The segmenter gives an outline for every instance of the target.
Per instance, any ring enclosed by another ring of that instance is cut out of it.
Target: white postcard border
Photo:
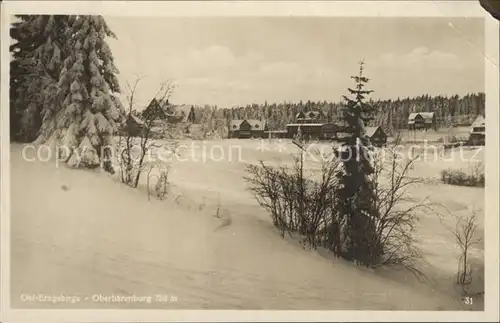
[[[499,252],[499,178],[498,174],[499,148],[499,103],[500,93],[499,70],[499,23],[485,12],[476,1],[314,1],[251,1],[241,2],[219,1],[191,2],[125,1],[17,1],[2,3],[1,82],[1,174],[1,287],[2,316],[0,321],[17,322],[64,321],[92,322],[117,321],[287,321],[291,322],[324,321],[443,321],[466,322],[498,320],[499,286],[498,256]],[[9,132],[9,95],[9,15],[20,13],[33,14],[98,14],[106,16],[281,16],[390,17],[484,17],[486,41],[485,56],[485,82],[487,126],[486,165],[485,244],[485,312],[392,311],[257,311],[227,310],[223,311],[185,310],[10,310],[10,288],[9,284],[10,270],[10,192],[9,161],[10,157]]]

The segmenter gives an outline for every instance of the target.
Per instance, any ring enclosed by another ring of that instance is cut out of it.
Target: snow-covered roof
[[[414,113],[410,113],[408,120],[408,124],[412,124],[415,123],[415,119],[419,116],[423,118],[425,123],[432,123],[433,119],[435,113],[433,112],[412,112]]]
[[[433,112],[420,112],[419,114],[425,119],[431,119],[433,118],[435,113]]]
[[[434,112],[413,112],[412,114],[411,112],[408,119],[411,120],[413,120],[419,115],[423,118],[427,120],[428,119],[432,119],[434,116]]]
[[[232,131],[233,130],[238,130],[243,122],[245,121],[250,124],[251,128],[251,130],[264,130],[266,125],[266,121],[255,119],[243,119],[241,120],[231,120],[230,126]]]
[[[414,120],[419,113],[416,113],[414,112],[409,114],[409,119],[408,117],[409,121],[411,120]]]
[[[244,120],[231,120],[230,124],[230,128],[233,130],[239,129],[240,126],[243,121]]]
[[[365,135],[369,137],[372,137],[380,126],[377,126],[373,127],[365,127]]]
[[[323,117],[323,115],[322,111],[318,110],[314,110],[316,111],[310,111],[306,112],[302,111],[296,114],[295,118],[298,119],[318,119],[322,117]]]
[[[264,121],[259,120],[255,119],[249,119],[245,120],[251,125],[253,131],[254,130],[264,130],[265,128],[266,122]]]
[[[299,118],[303,118],[305,117],[305,113],[301,111],[302,112],[298,112],[295,117],[296,119]]]
[[[485,120],[484,116],[480,115],[478,115],[474,121],[471,126],[471,128],[478,127],[485,127]]]
[[[185,122],[187,122],[187,120],[191,111],[192,106],[190,105],[179,105],[174,107],[175,113],[177,116],[182,117],[182,121]]]
[[[323,123],[309,123],[303,124],[297,123],[293,123],[291,124],[287,124],[286,127],[296,126],[305,127],[312,126],[314,127],[326,125]]]
[[[474,120],[474,121],[471,126],[470,131],[470,133],[479,134],[484,134],[485,136],[485,120],[484,116],[480,115]]]
[[[135,122],[140,125],[144,125],[145,124],[144,121],[136,116],[132,115],[130,115],[129,118],[133,120]]]

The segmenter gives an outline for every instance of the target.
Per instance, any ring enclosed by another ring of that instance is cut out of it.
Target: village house
[[[141,112],[141,117],[145,119],[145,120],[153,118],[154,119],[163,119],[163,120],[167,118],[167,114],[166,109],[162,108],[162,103],[161,103],[155,98],[150,101],[150,102],[146,108]]]
[[[255,119],[245,119],[243,120],[232,120],[230,124],[230,137],[233,138],[245,139],[246,138],[265,138],[265,133],[268,129],[267,122]]]
[[[377,126],[375,127],[365,127],[365,135],[369,138],[371,143],[375,146],[378,147],[382,147],[386,145],[387,143],[387,134],[386,134],[381,126]]]
[[[286,124],[287,138],[295,138],[298,132],[299,128],[302,135],[302,139],[309,140],[313,140],[332,139],[336,138],[337,130],[336,125],[328,123],[307,123],[303,124],[299,123]]]
[[[173,112],[172,113],[167,115],[167,118],[170,123],[196,123],[196,118],[193,106],[189,105],[179,105],[172,108]]]
[[[468,142],[469,145],[471,145],[475,146],[480,145],[484,146],[485,144],[485,120],[484,116],[480,115],[479,115],[472,124],[471,127]]]
[[[312,111],[306,112],[302,111],[298,113],[295,117],[295,120],[297,124],[315,124],[326,123],[328,122],[327,118],[322,111],[318,110],[316,111]]]
[[[140,136],[142,133],[146,123],[142,120],[151,120],[149,136],[153,138],[162,138],[167,128],[169,123],[173,124],[180,123],[195,123],[195,116],[193,107],[189,105],[184,105],[174,106],[169,104],[168,101],[162,103],[156,99],[152,99],[148,105],[138,116],[134,115],[128,119],[125,126],[121,132],[126,134],[128,130],[132,136]]]
[[[286,125],[286,137],[291,138],[295,138],[300,127],[302,139],[309,140],[334,139],[337,135],[338,127],[334,124],[328,122],[327,118],[322,111],[318,110],[317,111],[299,112],[295,117],[295,122]]]
[[[410,113],[408,120],[408,129],[413,131],[418,130],[426,130],[433,129],[437,130],[437,126],[436,117],[434,112],[417,112],[419,113],[413,112],[415,113]]]
[[[143,133],[145,125],[144,121],[142,120],[138,117],[133,115],[129,115],[126,122],[124,127],[121,130],[121,135],[127,136],[129,135],[132,137],[140,137]]]

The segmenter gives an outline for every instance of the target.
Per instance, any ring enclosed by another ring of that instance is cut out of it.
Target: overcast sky
[[[139,88],[138,103],[143,104],[151,99],[162,80],[174,80],[177,85],[172,101],[178,104],[216,104],[223,107],[253,103],[311,100],[339,101],[341,96],[352,83],[349,76],[357,73],[357,62],[364,57],[366,64],[366,75],[372,79],[373,98],[393,98],[426,94],[461,94],[484,91],[484,26],[482,20],[467,18],[303,18],[290,17],[268,18],[161,18],[105,17],[110,27],[117,34],[118,40],[109,39],[122,85],[136,74],[146,77]]]

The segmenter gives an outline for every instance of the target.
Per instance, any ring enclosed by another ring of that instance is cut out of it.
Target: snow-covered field
[[[79,308],[243,309],[352,310],[441,310],[482,309],[480,296],[472,305],[465,305],[453,284],[458,264],[458,251],[446,226],[455,226],[451,217],[443,223],[434,215],[422,214],[418,232],[425,258],[422,266],[429,279],[423,282],[402,271],[386,270],[377,272],[357,267],[342,260],[334,260],[323,252],[304,250],[295,240],[279,238],[265,213],[245,189],[245,165],[263,160],[272,163],[289,163],[296,148],[289,142],[267,142],[265,147],[259,140],[220,140],[200,142],[183,141],[180,148],[181,158],[172,158],[171,191],[167,200],[147,199],[145,178],[138,189],[127,188],[115,177],[98,172],[57,167],[54,161],[28,161],[23,158],[21,145],[11,145],[11,244],[11,302],[13,307]],[[483,230],[484,189],[444,185],[431,180],[427,185],[411,190],[412,196],[440,203],[456,214],[468,212],[472,205],[479,213],[480,234]],[[466,158],[418,162],[411,175],[438,179],[441,169],[468,167],[472,159],[481,161],[485,152],[470,150],[462,153]],[[26,295],[39,294],[49,295],[73,295],[81,298],[72,304],[26,301]],[[127,302],[97,301],[98,295],[151,296],[151,304],[146,299]],[[483,262],[483,251],[480,245],[473,253],[477,263]],[[478,273],[475,288],[484,290]],[[219,205],[221,209],[219,218],[214,216]],[[308,166],[314,167],[315,161],[310,159]],[[169,295],[158,300],[155,295]]]

